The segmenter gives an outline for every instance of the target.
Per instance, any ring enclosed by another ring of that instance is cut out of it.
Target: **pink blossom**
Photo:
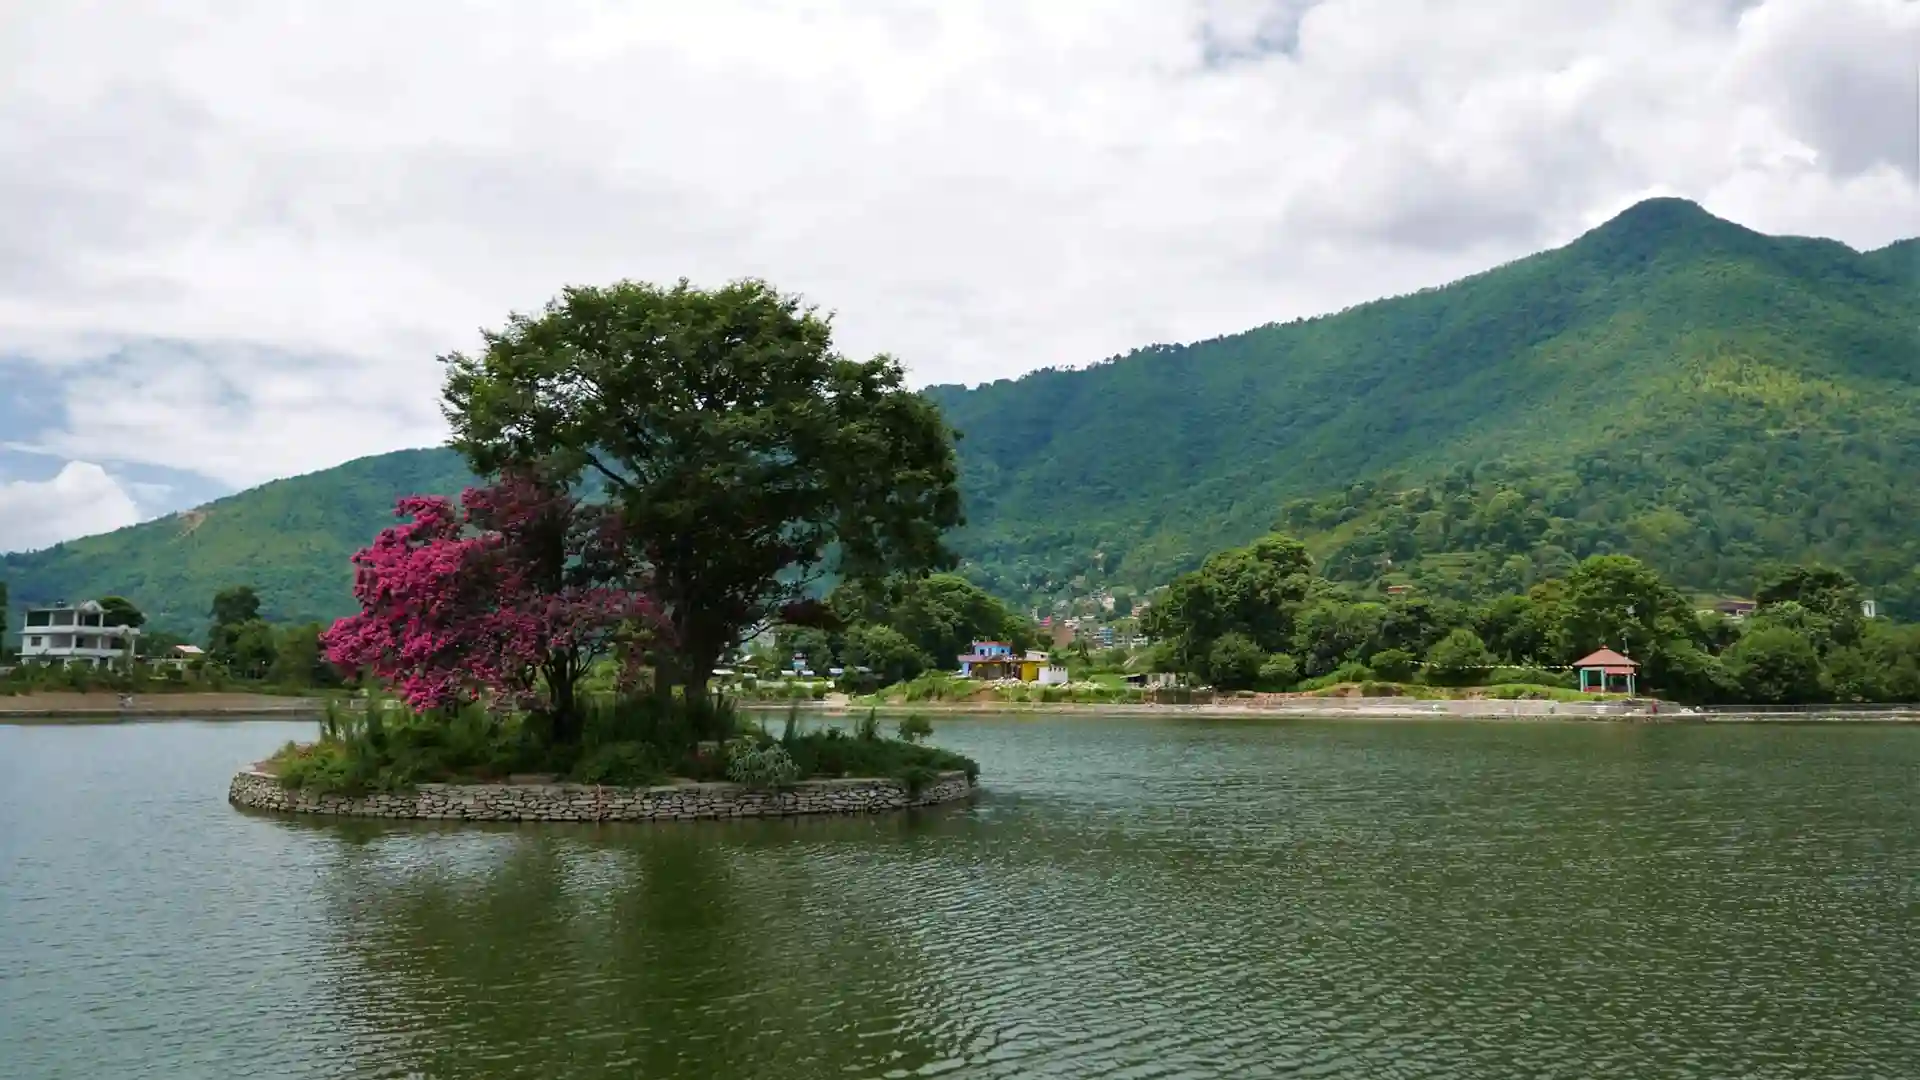
[[[463,514],[446,498],[414,495],[397,500],[395,516],[410,520],[382,531],[371,546],[355,554],[355,593],[363,611],[337,622],[322,638],[328,659],[343,670],[368,672],[395,688],[415,710],[452,707],[490,695],[520,705],[537,704],[542,675],[572,683],[595,660],[634,638],[659,630],[657,604],[634,583],[644,578],[626,562],[613,513],[527,475],[509,475],[493,486],[470,488],[462,495]]]

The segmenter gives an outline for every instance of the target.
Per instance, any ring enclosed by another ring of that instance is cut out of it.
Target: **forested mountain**
[[[424,492],[457,493],[473,481],[459,456],[449,449],[403,451],[355,460],[329,470],[271,482],[189,511],[32,553],[0,556],[0,576],[12,584],[15,610],[24,603],[118,594],[134,599],[154,625],[188,633],[205,624],[213,595],[223,587],[238,584],[254,585],[262,601],[261,616],[278,623],[329,620],[352,611],[350,556],[393,520],[394,501],[399,495]]]
[[[1083,371],[1049,370],[972,389],[930,389],[961,431],[970,526],[958,540],[983,583],[1004,594],[1049,593],[1080,577],[1153,584],[1268,529],[1292,499],[1319,500],[1281,524],[1347,575],[1365,580],[1388,569],[1372,556],[1416,557],[1480,551],[1559,564],[1561,557],[1616,550],[1641,554],[1671,578],[1701,590],[1745,591],[1765,561],[1818,557],[1846,567],[1895,604],[1913,603],[1920,537],[1920,245],[1910,241],[1864,255],[1830,240],[1768,237],[1717,219],[1688,201],[1646,201],[1571,244],[1438,289],[1193,345],[1152,347]],[[1468,525],[1470,497],[1522,520],[1516,532]]]
[[[959,430],[968,526],[954,537],[969,574],[999,594],[1026,601],[1112,582],[1149,587],[1276,526],[1302,537],[1330,575],[1360,582],[1414,581],[1443,593],[1529,583],[1594,552],[1628,551],[1694,590],[1744,593],[1767,562],[1816,559],[1850,569],[1887,609],[1920,616],[1920,241],[1862,254],[1831,240],[1768,237],[1715,218],[1688,201],[1645,201],[1573,243],[1443,287],[1191,345],[1152,347],[1082,370],[1051,369],[970,389],[944,385],[927,390]],[[326,618],[349,607],[347,556],[387,522],[396,494],[456,491],[470,479],[452,452],[432,449],[371,458],[247,491],[194,512],[0,561],[0,574],[20,601],[117,593],[134,598],[162,624],[196,626],[219,586],[254,583],[271,618]]]

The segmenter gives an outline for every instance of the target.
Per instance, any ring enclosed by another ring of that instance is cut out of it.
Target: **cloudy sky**
[[[843,349],[899,355],[922,383],[995,379],[1044,365],[1079,365],[1147,343],[1196,339],[1433,284],[1566,240],[1643,196],[1678,193],[1755,229],[1834,236],[1864,249],[1918,233],[1920,0],[1035,0],[273,1],[117,3],[49,0],[0,13],[0,366],[0,550],[29,548],[121,525],[265,480],[440,438],[435,357],[574,282],[766,277],[833,310]]]

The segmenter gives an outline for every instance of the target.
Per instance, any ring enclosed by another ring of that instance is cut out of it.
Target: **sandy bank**
[[[992,702],[988,701],[869,704],[802,703],[802,713],[818,715],[856,715],[871,708],[886,716],[910,713],[958,715],[983,714],[1188,716],[1210,718],[1486,720],[1556,721],[1581,720],[1639,723],[1790,723],[1827,722],[1920,724],[1920,706],[1903,709],[1879,709],[1830,706],[1799,709],[1723,708],[1704,712],[1670,704],[1622,701],[1599,703],[1485,699],[1429,700],[1391,697],[1291,698],[1192,705]],[[785,712],[785,702],[747,705],[753,711]]]
[[[33,719],[78,722],[103,722],[174,717],[301,716],[318,715],[322,707],[318,699],[244,693],[192,693],[133,695],[130,704],[123,706],[121,696],[113,692],[48,692],[22,695],[0,696],[0,721]]]

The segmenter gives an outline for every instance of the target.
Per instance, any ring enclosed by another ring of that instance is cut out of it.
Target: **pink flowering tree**
[[[343,670],[365,672],[390,685],[416,710],[445,709],[488,697],[548,716],[556,742],[579,738],[581,713],[575,690],[594,662],[652,635],[658,628],[657,608],[626,558],[617,516],[529,473],[514,473],[489,486],[469,488],[457,508],[446,498],[415,495],[398,500],[395,516],[410,520],[387,529],[353,558],[361,613],[338,621],[322,638],[327,658]]]

